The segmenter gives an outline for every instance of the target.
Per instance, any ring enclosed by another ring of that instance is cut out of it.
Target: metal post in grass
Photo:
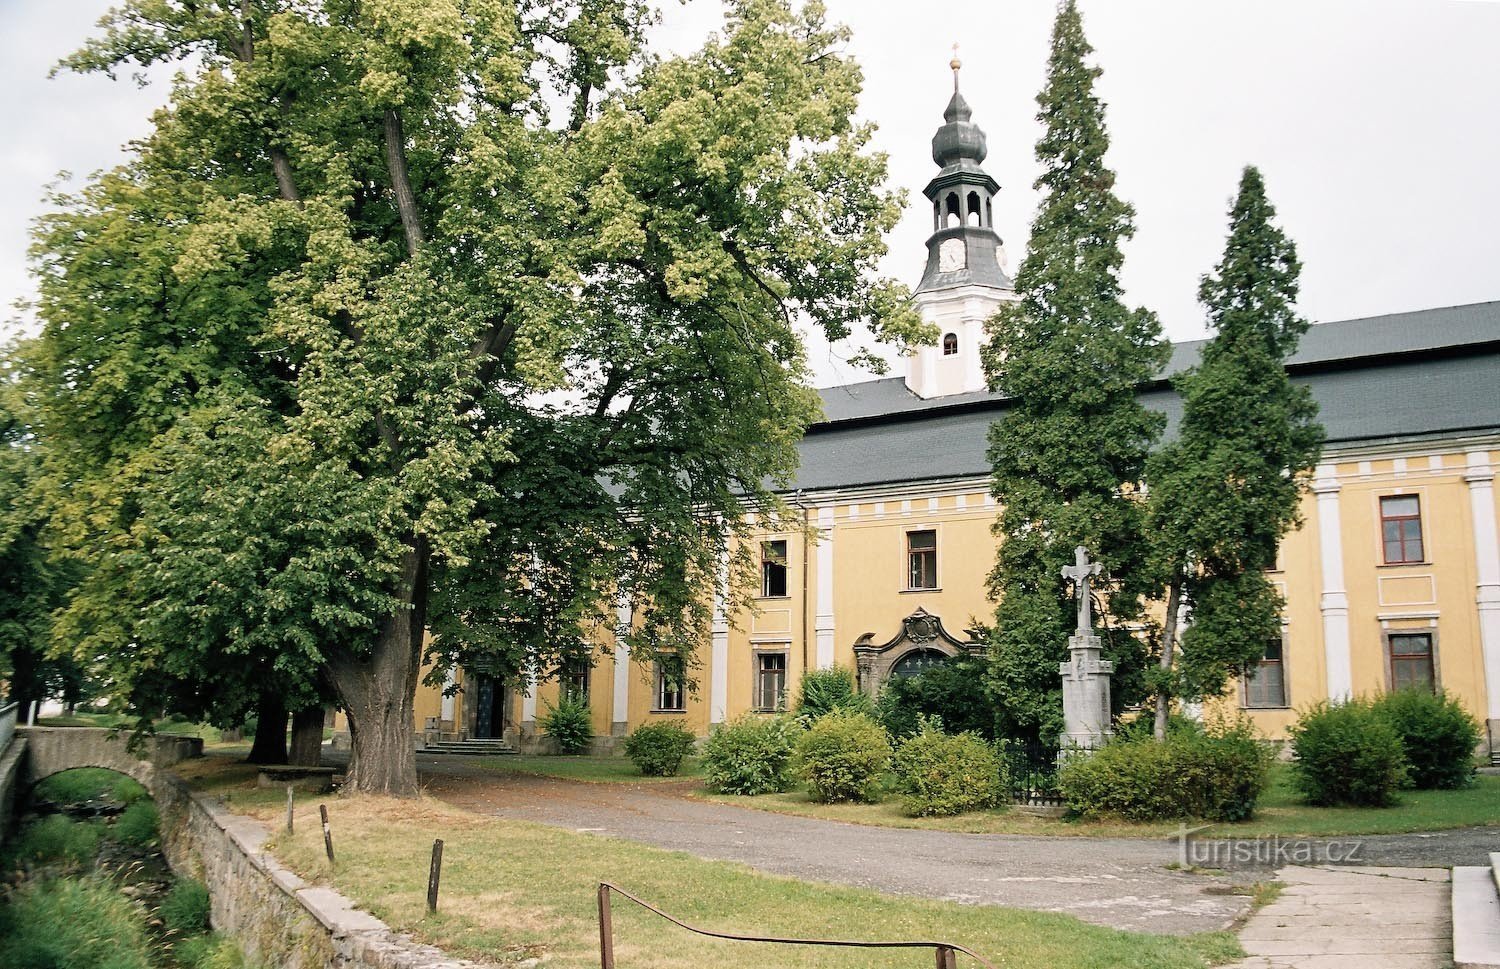
[[[444,843],[442,839],[436,839],[433,844],[430,867],[427,897],[428,911],[436,914],[438,898]]]
[[[598,890],[598,902],[599,918],[601,969],[615,969],[612,923],[610,900],[610,885],[600,883]]]
[[[294,830],[294,805],[293,786],[289,784],[286,787],[286,830],[288,834],[292,834]]]
[[[325,848],[328,860],[331,866],[334,862],[334,851],[331,838],[331,830],[326,805],[320,803],[319,808],[322,824],[322,828],[325,844]]]

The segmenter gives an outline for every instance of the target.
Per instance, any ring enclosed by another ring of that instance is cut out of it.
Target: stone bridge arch
[[[74,768],[93,767],[109,769],[132,777],[155,795],[157,770],[202,755],[202,738],[164,736],[144,737],[134,751],[129,748],[130,732],[101,728],[72,727],[18,727],[16,734],[26,740],[26,750],[20,773],[20,787],[23,793],[45,778]]]

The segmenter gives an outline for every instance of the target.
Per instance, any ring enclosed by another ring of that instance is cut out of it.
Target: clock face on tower
[[[954,238],[945,240],[940,244],[938,271],[945,273],[958,271],[966,268],[966,248],[963,239]]]

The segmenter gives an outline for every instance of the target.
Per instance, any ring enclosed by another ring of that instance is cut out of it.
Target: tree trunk
[[[1172,696],[1168,683],[1173,664],[1176,645],[1178,618],[1183,582],[1182,574],[1177,572],[1169,584],[1159,665],[1162,675],[1162,683],[1157,693],[1154,728],[1154,736],[1159,741],[1165,740]]]
[[[383,623],[369,656],[336,658],[330,665],[331,676],[349,722],[351,752],[345,786],[354,791],[400,797],[415,797],[418,792],[415,762],[414,705],[425,625],[429,553],[425,537],[413,538],[403,564],[403,605]]]
[[[286,733],[288,716],[284,701],[280,695],[263,694],[258,702],[257,711],[258,726],[247,762],[255,764],[286,764],[288,760]]]
[[[292,716],[292,730],[289,763],[296,766],[317,767],[321,766],[321,758],[324,723],[324,709],[319,706],[296,711]]]

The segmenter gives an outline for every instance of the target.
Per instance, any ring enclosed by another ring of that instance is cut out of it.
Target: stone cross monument
[[[1111,734],[1110,676],[1115,669],[1112,662],[1101,659],[1101,642],[1092,629],[1090,580],[1101,572],[1101,563],[1088,561],[1087,549],[1079,545],[1075,550],[1075,564],[1060,570],[1063,577],[1074,581],[1078,604],[1077,630],[1069,639],[1070,659],[1059,666],[1062,679],[1065,732],[1060,740],[1064,747],[1094,748],[1103,744]]]

